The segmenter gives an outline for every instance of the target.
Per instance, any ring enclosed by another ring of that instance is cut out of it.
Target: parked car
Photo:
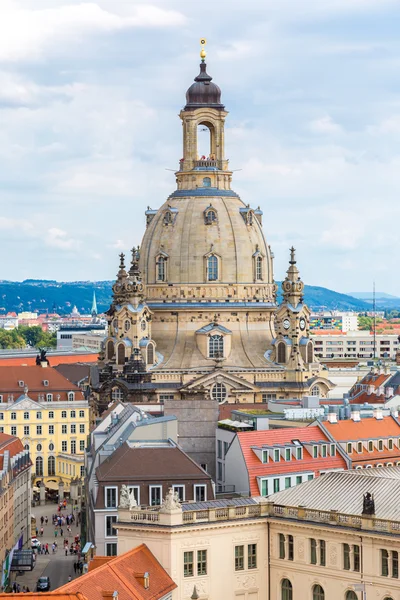
[[[34,549],[40,549],[41,547],[41,542],[35,537],[34,536],[31,540],[31,547]]]
[[[43,591],[49,591],[50,589],[50,578],[47,576],[43,576],[38,579],[36,588],[38,592]]]

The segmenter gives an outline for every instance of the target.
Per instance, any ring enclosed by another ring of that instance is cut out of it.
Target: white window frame
[[[105,508],[110,509],[114,509],[114,510],[118,508],[118,486],[105,486],[104,491],[104,500]],[[107,503],[107,496],[108,490],[115,490],[116,494],[116,502],[115,506],[108,506]]]
[[[183,490],[183,497],[181,501],[184,502],[185,502],[186,498],[186,492],[185,485],[183,484],[173,484],[172,487],[175,493],[177,487],[178,488],[182,488]]]
[[[74,401],[75,397],[75,393],[73,392],[68,392],[68,401]]]
[[[163,500],[162,491],[162,485],[149,485],[149,505],[152,506],[161,506]],[[152,504],[152,493],[153,489],[159,489],[160,491],[160,504]]]
[[[273,451],[273,461],[276,462],[280,462],[280,450],[278,448],[274,448]]]
[[[47,394],[46,395],[46,401],[49,402],[53,401],[53,394],[49,393]]]
[[[194,484],[193,489],[194,501],[196,502],[200,502],[207,501],[207,485],[205,484]],[[197,492],[197,488],[204,488],[204,500],[197,500],[196,498]]]
[[[61,444],[62,450],[60,451],[64,452],[67,452],[68,450],[67,442],[66,440],[62,440]],[[64,449],[65,446],[65,451]]]
[[[109,557],[113,557],[118,555],[118,546],[117,542],[107,542],[109,543],[105,543],[105,555]],[[115,545],[116,547],[116,554],[111,554],[109,555],[107,550],[108,546],[112,546],[110,545]]]
[[[117,523],[118,521],[118,515],[107,515],[103,518],[105,518],[105,531],[104,529],[105,537],[106,539],[115,538],[119,537],[117,533],[111,535],[107,535],[107,519],[113,519],[111,518],[115,517]]]

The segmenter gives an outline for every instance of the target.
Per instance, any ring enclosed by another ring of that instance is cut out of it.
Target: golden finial
[[[201,38],[200,40],[201,48],[200,55],[202,62],[204,62],[206,57],[206,49],[205,51],[206,40],[205,38]]]

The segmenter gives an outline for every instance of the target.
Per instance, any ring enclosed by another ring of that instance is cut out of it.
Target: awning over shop
[[[82,551],[83,556],[84,555],[89,552],[89,551],[93,546],[94,545],[90,542],[87,542],[84,547]]]
[[[47,483],[46,482],[45,487],[50,490],[58,491],[59,487],[57,482],[53,482],[51,481]]]

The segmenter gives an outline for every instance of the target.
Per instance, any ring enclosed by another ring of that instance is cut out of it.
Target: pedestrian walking
[[[16,582],[14,582],[12,587],[13,593],[16,593],[17,591],[17,586]]]
[[[63,530],[64,529],[60,528],[60,535],[63,536]]]
[[[19,582],[17,585],[17,593],[20,593],[21,592],[21,588]]]
[[[46,543],[46,549],[45,554],[49,554],[49,545],[50,544]]]
[[[73,566],[74,570],[75,574],[77,570],[77,562],[74,562]]]
[[[68,548],[66,545],[65,550],[65,555],[67,558],[68,554]]]
[[[54,532],[55,538],[57,538],[58,532],[58,531],[56,528]]]
[[[45,523],[47,526],[48,522],[48,518],[46,515],[45,519]]]
[[[44,531],[43,527],[41,527],[40,532],[41,537],[43,537]]]
[[[71,582],[72,578],[71,574],[70,576],[69,574],[68,581],[69,582]]]
[[[44,521],[44,517],[42,515],[41,517],[41,525],[43,526]]]
[[[52,547],[52,552],[54,555],[55,551],[55,545],[53,542]]]

